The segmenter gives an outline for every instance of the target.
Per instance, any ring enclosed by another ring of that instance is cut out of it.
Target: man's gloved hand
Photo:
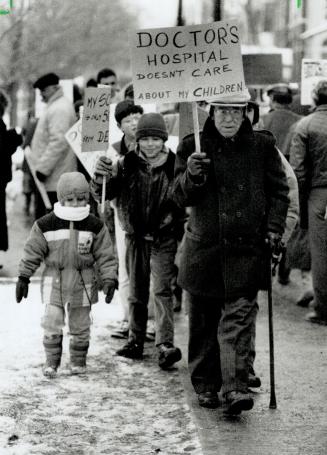
[[[113,168],[112,161],[111,159],[106,157],[107,156],[100,156],[95,165],[94,174],[94,181],[98,183],[102,183],[104,175],[105,176],[107,177],[112,175]]]
[[[19,277],[17,282],[16,285],[16,299],[17,303],[21,302],[22,298],[27,298],[28,292],[28,286],[30,281],[28,278],[24,277]]]
[[[36,176],[40,182],[44,182],[46,180],[47,176],[39,171],[36,171]]]
[[[210,159],[208,158],[207,157],[206,153],[200,153],[194,152],[188,157],[187,164],[187,169],[191,176],[196,177],[202,177],[207,175],[209,170],[210,163]]]
[[[270,248],[273,253],[277,253],[280,254],[282,245],[281,240],[281,235],[278,233],[270,231],[267,232],[266,240],[265,240],[267,244]]]
[[[103,286],[103,291],[106,296],[105,301],[107,304],[111,303],[112,299],[113,299],[114,293],[117,288],[117,282],[113,280],[109,280],[111,281],[106,281]]]
[[[273,268],[273,274],[277,266],[280,261],[282,252],[283,252],[284,246],[281,239],[282,239],[281,235],[279,233],[268,231],[267,234],[265,241],[270,250]]]

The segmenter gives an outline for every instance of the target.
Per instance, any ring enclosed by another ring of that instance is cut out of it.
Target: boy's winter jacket
[[[27,278],[31,277],[44,260],[45,268],[42,275],[41,288],[43,303],[61,306],[68,302],[73,306],[87,306],[97,302],[98,298],[96,272],[96,266],[100,274],[103,284],[117,282],[117,261],[107,228],[102,221],[91,214],[81,221],[69,221],[59,218],[53,212],[35,221],[24,249],[24,255],[19,266],[19,276]]]
[[[118,215],[122,228],[127,234],[149,239],[158,240],[169,237],[174,237],[180,241],[184,231],[185,210],[178,207],[173,200],[172,195],[174,173],[175,155],[172,151],[167,151],[167,160],[161,165],[153,167],[135,151],[130,151],[117,162],[113,177],[108,180],[106,188],[106,198],[110,200],[116,198]],[[101,185],[92,180],[91,189],[95,198],[99,198],[102,189]]]

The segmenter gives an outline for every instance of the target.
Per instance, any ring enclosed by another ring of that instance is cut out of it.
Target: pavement
[[[259,312],[257,324],[257,353],[255,368],[262,381],[262,386],[252,393],[255,403],[253,410],[233,419],[224,416],[221,408],[210,410],[199,407],[191,385],[187,368],[187,317],[185,305],[180,313],[175,314],[175,344],[182,349],[183,359],[169,373],[159,370],[153,344],[147,342],[144,361],[134,361],[117,357],[114,352],[122,343],[109,336],[121,314],[117,301],[105,306],[103,299],[93,309],[93,321],[88,373],[83,377],[69,377],[65,372],[65,353],[62,371],[54,381],[45,380],[40,373],[43,360],[41,328],[39,324],[43,308],[40,302],[38,277],[30,284],[29,300],[19,305],[15,304],[14,293],[15,272],[20,255],[23,241],[28,232],[28,223],[22,222],[22,203],[19,196],[10,211],[11,238],[15,239],[15,246],[2,256],[5,266],[0,275],[2,311],[0,334],[2,342],[0,369],[0,455],[65,454],[87,455],[107,453],[114,454],[163,454],[171,455],[183,453],[210,455],[325,455],[327,451],[326,413],[327,391],[327,327],[304,322],[305,309],[297,307],[295,303],[302,291],[298,271],[293,271],[289,286],[273,285],[276,387],[277,410],[269,410],[269,355],[267,305],[266,293],[259,293]]]

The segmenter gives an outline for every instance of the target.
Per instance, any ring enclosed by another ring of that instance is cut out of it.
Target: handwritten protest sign
[[[89,87],[85,89],[84,108],[84,112],[82,122],[82,152],[103,151],[107,150],[109,142],[109,125],[110,109],[111,91],[110,87]]]
[[[302,59],[301,78],[301,105],[309,105],[313,103],[312,96],[312,92],[314,88],[319,81],[323,79],[327,79],[327,59]]]
[[[118,155],[111,145],[106,149],[106,153],[101,150],[89,152],[82,152],[82,120],[79,120],[66,132],[65,137],[70,146],[89,174],[92,178],[94,172],[95,164],[99,157],[105,154],[108,157],[114,162],[118,159]]]
[[[232,21],[222,21],[209,24],[153,29],[144,29],[134,32],[131,36],[131,51],[135,103],[150,103],[185,102],[216,99],[222,96],[231,95],[244,92],[245,87],[238,26]]]

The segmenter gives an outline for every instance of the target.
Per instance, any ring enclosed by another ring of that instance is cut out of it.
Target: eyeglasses
[[[216,107],[214,112],[217,116],[224,117],[225,117],[229,115],[234,118],[237,118],[242,116],[243,112],[243,108],[239,108],[235,107],[236,108],[230,107]]]

